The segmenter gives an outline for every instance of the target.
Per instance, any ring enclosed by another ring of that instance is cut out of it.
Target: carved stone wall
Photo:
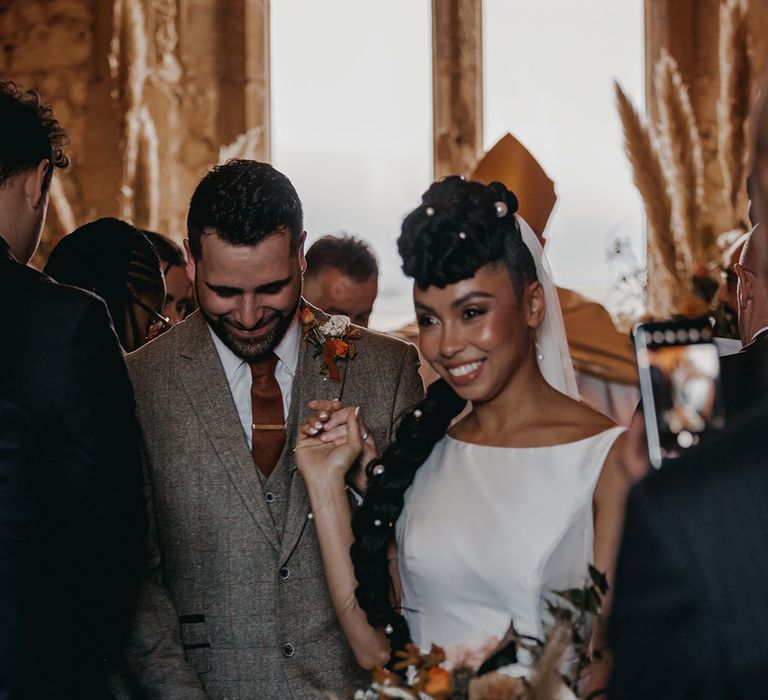
[[[198,180],[223,154],[269,159],[269,0],[0,0],[0,75],[41,93],[71,137],[70,166],[60,177],[61,190],[72,212],[70,217],[53,200],[38,264],[57,239],[75,225],[103,216],[120,216],[141,227],[155,228],[180,240],[184,234],[187,203]]]

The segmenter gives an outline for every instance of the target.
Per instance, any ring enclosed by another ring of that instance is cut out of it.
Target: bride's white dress
[[[593,493],[607,454],[623,428],[616,427],[579,441],[549,447],[527,448],[503,448],[470,444],[445,436],[435,447],[405,495],[405,507],[397,522],[396,534],[404,611],[414,642],[425,650],[433,643],[446,647],[490,635],[502,638],[512,620],[520,634],[542,637],[547,598],[556,590],[583,585],[593,554]]]

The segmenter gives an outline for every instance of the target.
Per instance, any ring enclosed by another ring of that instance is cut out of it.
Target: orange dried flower
[[[433,667],[428,670],[426,674],[426,681],[424,685],[424,692],[436,700],[450,696],[452,692],[451,674],[445,669],[441,667]]]
[[[314,315],[310,309],[306,307],[303,307],[300,312],[300,320],[303,325],[312,325],[316,323],[316,319]]]
[[[347,356],[349,349],[348,343],[342,340],[338,339],[329,339],[328,341],[331,345],[333,349],[334,353],[336,357],[343,358]]]

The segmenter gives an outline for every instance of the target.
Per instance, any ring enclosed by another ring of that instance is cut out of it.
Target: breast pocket
[[[204,674],[210,672],[211,662],[210,643],[204,617],[201,613],[179,616],[181,628],[182,639],[187,659],[199,674]]]

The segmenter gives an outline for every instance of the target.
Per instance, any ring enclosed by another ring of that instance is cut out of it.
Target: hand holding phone
[[[699,443],[705,433],[722,428],[725,422],[719,381],[720,369],[719,359],[708,318],[669,322],[639,324],[634,333],[650,461],[657,469],[664,460],[678,456],[684,450]]]

